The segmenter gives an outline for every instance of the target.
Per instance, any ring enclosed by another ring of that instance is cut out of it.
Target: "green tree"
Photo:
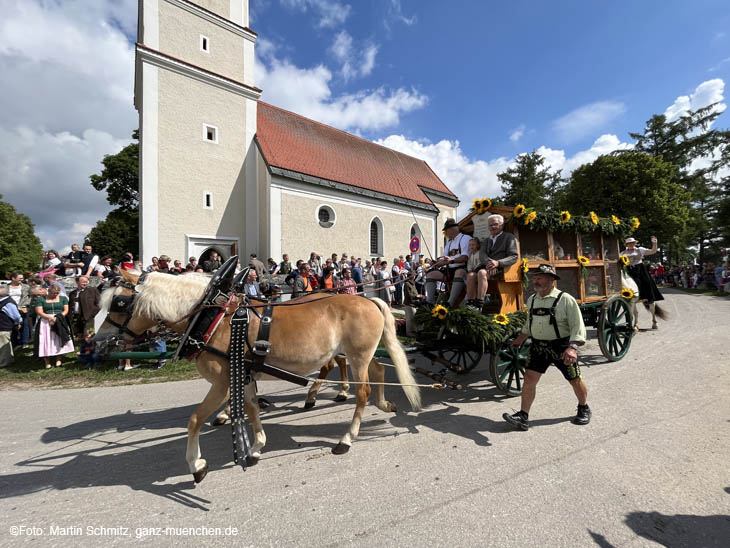
[[[561,180],[559,171],[551,174],[549,167],[544,165],[546,159],[534,150],[530,153],[525,153],[517,156],[515,165],[509,168],[504,172],[497,175],[501,183],[502,190],[504,194],[499,200],[508,205],[522,204],[528,207],[533,207],[543,210],[550,206],[552,197]]]
[[[95,174],[90,176],[92,186],[99,191],[106,190],[108,202],[112,205],[118,206],[120,210],[128,211],[137,210],[139,199],[139,178],[138,174],[139,156],[139,143],[135,142],[128,145],[117,154],[105,156],[102,161],[104,167],[101,174]],[[132,133],[132,138],[138,141],[138,129]]]
[[[138,257],[139,242],[138,231],[139,215],[137,211],[128,212],[118,209],[109,213],[105,219],[98,222],[85,238],[92,246],[94,251],[100,258],[106,256],[112,257],[114,263],[119,261],[123,253],[131,252]]]
[[[684,231],[689,219],[689,192],[674,180],[675,167],[670,163],[641,152],[631,151],[620,154],[600,156],[594,162],[580,166],[573,172],[569,181],[564,187],[561,206],[575,214],[586,215],[592,210],[601,217],[615,215],[624,220],[634,217],[639,217],[641,224],[634,237],[649,244],[651,235],[656,235],[661,243],[675,240]]]
[[[98,256],[111,256],[115,262],[127,251],[132,252],[137,258],[139,247],[139,213],[138,209],[139,193],[139,178],[138,174],[139,156],[139,143],[132,143],[114,155],[106,155],[102,161],[103,167],[101,174],[95,174],[90,176],[92,186],[97,190],[107,192],[107,202],[118,207],[109,213],[105,219],[98,222],[86,237]],[[132,133],[133,139],[138,140],[138,129]]]
[[[20,213],[10,204],[2,200],[2,196],[0,193],[0,275],[6,276],[12,271],[37,271],[42,257],[42,246],[39,238],[35,235],[34,226],[29,217]]]

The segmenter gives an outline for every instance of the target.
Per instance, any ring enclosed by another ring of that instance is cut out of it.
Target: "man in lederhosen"
[[[428,304],[435,304],[437,299],[436,287],[438,282],[448,279],[452,280],[452,285],[448,303],[452,307],[466,286],[466,264],[469,254],[469,243],[471,236],[461,233],[457,222],[452,218],[447,218],[443,229],[448,240],[444,249],[444,254],[432,267],[426,277],[425,288]]]
[[[574,424],[584,425],[590,423],[591,411],[587,403],[587,388],[580,375],[580,371],[577,361],[579,347],[586,343],[586,331],[579,306],[572,296],[557,289],[554,282],[559,279],[553,267],[543,263],[532,277],[532,283],[536,293],[529,297],[526,304],[529,315],[521,333],[514,339],[512,345],[517,348],[529,337],[532,337],[529,360],[525,373],[522,393],[521,410],[511,415],[504,413],[503,418],[512,425],[522,430],[529,430],[528,414],[535,397],[536,387],[541,377],[550,365],[555,365],[571,385],[578,399],[578,407],[577,414],[573,420]]]

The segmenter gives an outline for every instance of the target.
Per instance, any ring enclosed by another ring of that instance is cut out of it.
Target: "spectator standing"
[[[61,295],[66,296],[66,290],[64,285],[57,281],[57,276],[52,273],[48,273],[42,278],[46,286],[46,290],[52,286],[56,286],[58,288]]]
[[[156,257],[152,257],[151,262],[152,263],[145,268],[146,272],[153,272],[158,270],[159,268],[159,258],[155,256]]]
[[[387,261],[383,261],[382,260],[376,273],[376,281],[377,279],[376,287],[378,290],[375,295],[377,297],[384,301],[390,306],[392,306],[390,288],[385,286],[389,285],[391,275],[388,269]]]
[[[297,297],[305,294],[311,292],[313,289],[311,282],[310,275],[311,266],[303,261],[298,270],[297,276],[294,281],[293,292],[293,297]]]
[[[249,265],[255,269],[257,276],[258,280],[263,280],[266,276],[267,270],[263,262],[257,258],[257,253],[251,253],[249,260]]]
[[[403,269],[402,271],[399,261],[399,258],[394,258],[394,263],[392,269],[392,283],[397,284],[393,289],[394,295],[394,303],[398,305],[402,305],[403,300],[403,290],[401,282]]]
[[[244,282],[244,292],[247,296],[252,297],[258,299],[263,299],[264,297],[259,284],[258,279],[257,271],[253,268],[250,269]]]
[[[51,359],[55,358],[55,366],[60,368],[62,355],[73,352],[74,348],[70,328],[67,322],[67,317],[69,309],[68,298],[60,293],[56,285],[51,285],[46,296],[38,296],[34,302],[35,312],[39,319],[36,325],[35,334],[36,343],[35,348],[36,357],[40,357],[44,359],[46,369],[51,368]]]
[[[99,277],[109,278],[112,272],[111,265],[112,261],[111,257],[104,257],[97,265],[94,269],[94,276]]]
[[[77,280],[77,289],[71,292],[69,296],[70,323],[76,336],[80,339],[90,330],[94,329],[94,319],[100,309],[100,291],[95,287],[89,287],[89,278],[85,276],[80,276]]]
[[[19,330],[22,326],[23,320],[19,312],[14,299],[8,295],[6,287],[0,294],[0,368],[10,365],[14,360],[14,355],[12,337],[13,331]]]
[[[334,266],[329,265],[324,268],[322,278],[322,288],[326,290],[330,290],[334,289],[336,285],[334,275]]]
[[[82,274],[81,269],[83,265],[81,258],[82,253],[78,244],[74,243],[71,247],[71,252],[65,256],[65,266],[66,270],[65,274],[70,275],[77,276]]]
[[[196,258],[191,256],[190,258],[189,256],[188,262],[185,268],[187,270],[188,266],[192,267],[191,271],[195,271],[198,267],[198,262]]]
[[[267,261],[268,265],[268,272],[270,276],[274,276],[278,274],[279,272],[279,266],[273,258],[269,258]]]
[[[28,317],[28,309],[31,304],[32,298],[29,286],[23,283],[24,279],[23,274],[16,272],[10,272],[10,283],[7,287],[7,295],[13,299],[21,317],[22,323],[20,329],[12,331],[13,347],[21,346],[22,347],[29,344],[30,336],[30,323]]]
[[[352,263],[351,273],[351,277],[355,284],[357,292],[360,293],[364,290],[362,284],[364,280],[363,277],[363,272],[362,267],[360,261],[353,260]]]
[[[214,272],[221,267],[221,261],[219,256],[217,252],[213,250],[210,252],[209,259],[203,263],[203,271],[209,273]]]
[[[279,266],[279,273],[283,275],[287,275],[291,273],[292,267],[288,254],[282,254],[282,260]]]
[[[166,273],[170,273],[170,266],[171,258],[166,255],[160,255],[158,262],[158,272]]]
[[[346,266],[344,266],[341,273],[341,279],[338,284],[338,293],[355,295],[356,293],[355,281],[353,280],[351,270]]]
[[[310,267],[310,272],[316,276],[321,276],[323,271],[323,266],[321,260],[321,256],[317,255],[316,252],[311,252],[310,257],[308,263]]]
[[[81,268],[80,266],[81,274],[87,276],[91,276],[99,260],[99,257],[93,253],[92,246],[86,242],[83,247],[83,251],[80,256]]]
[[[174,275],[178,275],[183,273],[183,269],[181,265],[181,261],[179,260],[174,260],[173,266],[170,270],[170,273]]]
[[[131,252],[126,252],[122,257],[118,267],[122,270],[133,270],[135,267],[133,255]]]
[[[300,269],[302,264],[304,264],[304,260],[298,260],[296,264],[297,268],[292,270],[285,279],[285,283],[291,287],[294,287],[295,281],[299,274]]]

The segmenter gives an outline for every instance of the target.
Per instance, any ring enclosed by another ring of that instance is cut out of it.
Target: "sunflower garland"
[[[628,256],[624,254],[620,254],[619,257],[620,266],[622,269],[629,266],[630,262]]]
[[[580,266],[581,276],[585,278],[587,275],[587,268],[585,268],[589,265],[590,261],[588,258],[582,255],[579,255],[577,259],[578,262]]]
[[[528,259],[523,257],[520,270],[520,276],[523,290],[527,289],[529,284],[528,277],[529,268]]]
[[[510,324],[509,319],[505,314],[499,313],[500,314],[495,314],[492,320],[493,322],[504,326]]]
[[[591,222],[595,225],[598,225],[599,221],[599,217],[598,216],[595,212],[591,211],[589,215],[590,217]]]
[[[526,208],[523,204],[519,204],[513,208],[513,216],[516,218],[520,218],[525,214]]]
[[[634,296],[634,291],[629,288],[623,287],[621,293],[621,297],[626,300],[628,301],[632,300]]]
[[[537,216],[537,211],[533,210],[526,215],[524,221],[524,225],[528,225],[532,222],[534,221]]]
[[[436,305],[431,311],[432,317],[441,320],[445,320],[448,314],[448,309],[441,305]]]
[[[612,215],[611,218],[612,222],[617,226],[621,225],[621,221],[616,215]]]
[[[566,210],[560,212],[560,224],[564,224],[568,223],[571,219],[571,214]]]
[[[492,201],[488,198],[481,199],[474,199],[473,201],[472,208],[477,215],[481,215],[488,211],[492,206]]]
[[[636,217],[632,217],[631,220],[631,230],[632,232],[639,228],[640,224],[639,219]]]

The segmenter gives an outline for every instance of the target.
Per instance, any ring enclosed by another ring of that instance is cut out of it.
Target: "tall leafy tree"
[[[2,195],[0,195],[0,276],[6,276],[12,271],[37,271],[42,257],[42,246],[39,238],[35,235],[34,226],[29,217],[20,213],[10,204],[2,200]]]
[[[545,166],[545,158],[534,150],[530,153],[525,153],[517,156],[515,165],[500,173],[497,176],[501,183],[503,194],[501,199],[505,204],[512,205],[522,204],[544,210],[550,205],[552,197],[560,181],[560,171],[551,173],[549,167]]]
[[[129,212],[118,209],[109,213],[105,219],[98,222],[88,234],[86,240],[92,245],[94,252],[101,257],[110,256],[116,264],[125,252],[131,252],[138,257],[139,241],[138,230],[139,216],[136,210]]]
[[[601,156],[591,163],[582,165],[573,172],[569,181],[562,190],[561,206],[575,214],[585,215],[592,211],[602,217],[615,215],[624,221],[637,216],[642,224],[634,235],[641,241],[649,243],[651,235],[655,235],[663,242],[676,241],[678,235],[683,233],[689,219],[689,192],[675,180],[675,167],[670,163],[642,152],[631,151],[619,154]]]

